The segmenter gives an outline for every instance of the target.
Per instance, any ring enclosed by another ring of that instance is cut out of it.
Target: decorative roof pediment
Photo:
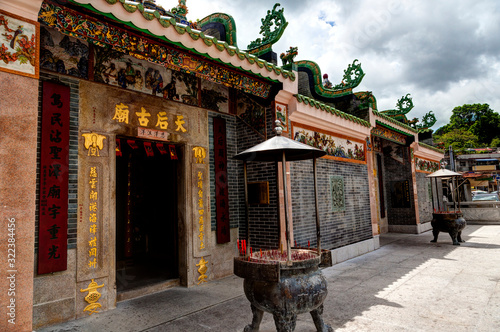
[[[294,81],[296,77],[294,73],[283,69],[256,57],[226,42],[222,42],[195,29],[186,24],[178,23],[173,17],[162,15],[159,11],[146,8],[139,2],[120,0],[72,0],[72,2],[88,9],[98,14],[108,17],[128,26],[133,30],[139,31],[164,40],[181,48],[195,53],[201,56],[229,65],[239,71],[244,71],[271,81],[279,81],[283,82],[287,80]],[[56,19],[51,17],[50,9],[40,13],[42,20],[44,16],[51,20]],[[49,4],[45,2],[42,7]],[[75,25],[75,29],[81,27]]]

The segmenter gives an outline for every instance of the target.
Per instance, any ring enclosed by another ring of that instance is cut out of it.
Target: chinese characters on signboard
[[[89,233],[90,235],[88,243],[88,266],[90,269],[94,269],[98,268],[97,254],[98,250],[98,243],[97,239],[98,231],[98,217],[99,213],[98,194],[98,182],[99,184],[98,170],[97,166],[91,166],[89,170],[89,227]]]
[[[40,164],[41,168],[40,181],[39,228],[38,274],[43,274],[67,270],[67,229],[68,207],[69,129],[69,106],[70,92],[69,87],[48,82],[43,82],[42,116],[41,151]]]
[[[195,215],[198,221],[198,232],[199,244],[198,249],[202,250],[206,249],[206,243],[207,239],[205,233],[205,219],[206,215],[205,211],[204,192],[204,187],[205,173],[204,169],[195,167],[194,170],[196,176],[195,179],[195,185],[194,192],[196,193],[197,197],[196,211]],[[194,158],[196,159],[196,164],[205,164],[206,150],[202,147],[193,147]]]
[[[228,191],[227,160],[226,137],[226,123],[224,119],[220,118],[214,118],[214,153],[215,175],[215,187],[216,209],[216,225],[217,243],[220,244],[226,243],[230,241],[230,233]]]
[[[158,130],[167,130],[178,133],[186,133],[188,130],[186,120],[183,115],[173,114],[162,111],[156,113],[148,111],[142,106],[139,111],[134,111],[129,108],[129,106],[121,103],[115,105],[114,115],[112,119],[119,123],[128,124],[136,124],[141,127],[137,129],[140,137],[151,138],[167,140],[169,135]],[[148,130],[148,126],[157,129],[155,130]]]

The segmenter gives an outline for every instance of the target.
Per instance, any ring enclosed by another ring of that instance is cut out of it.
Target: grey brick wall
[[[416,173],[417,191],[418,199],[418,203],[420,223],[430,222],[432,219],[432,211],[433,213],[432,202],[431,183],[429,178],[425,177],[429,174],[417,172]]]
[[[276,248],[279,244],[279,232],[276,179],[276,163],[272,162],[262,163],[249,162],[247,168],[248,182],[261,181],[269,181],[269,187],[270,205],[251,205],[249,209],[249,215],[251,246],[254,248]],[[237,130],[238,152],[241,152],[265,140],[240,120],[237,120]],[[239,200],[240,226],[239,237],[243,239],[246,238],[245,204],[244,197],[243,163],[238,161],[239,169],[238,177],[240,180],[238,184]],[[271,107],[266,111],[266,119],[268,138],[275,136],[272,131],[274,118]]]
[[[368,174],[366,165],[323,159],[317,161],[318,185],[318,195],[322,248],[333,249],[372,238],[372,231],[370,211],[370,204],[368,182]],[[294,238],[298,246],[307,246],[309,240],[312,247],[316,245],[316,222],[314,192],[313,165],[312,159],[291,163],[291,179],[293,224]],[[344,177],[345,210],[337,212],[332,211],[330,184],[330,179],[332,175]]]
[[[78,126],[79,121],[78,117],[79,111],[79,81],[65,76],[47,73],[40,71],[39,92],[39,111],[38,122],[37,145],[37,179],[36,202],[35,225],[35,252],[38,248],[39,197],[40,163],[41,129],[42,93],[42,82],[52,80],[57,81],[61,84],[66,85],[70,87],[70,130],[69,153],[69,176],[68,199],[68,249],[76,248],[77,236],[77,208],[78,176]]]
[[[240,220],[240,207],[239,202],[240,196],[238,170],[240,162],[232,159],[233,156],[237,154],[237,137],[238,133],[237,128],[237,118],[233,116],[214,112],[208,112],[209,140],[210,177],[210,200],[211,222],[211,228],[214,232],[216,229],[216,215],[215,192],[215,176],[214,153],[214,145],[213,122],[213,117],[223,117],[226,121],[226,136],[227,158],[228,186],[229,201],[230,227],[235,228],[239,226]]]

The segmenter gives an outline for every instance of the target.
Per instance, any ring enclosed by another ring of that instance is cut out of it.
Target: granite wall
[[[38,80],[4,72],[0,72],[0,208],[1,222],[0,235],[0,256],[2,263],[0,274],[0,304],[2,316],[0,320],[0,331],[31,331],[32,329],[34,247],[36,191],[36,155],[38,104]]]

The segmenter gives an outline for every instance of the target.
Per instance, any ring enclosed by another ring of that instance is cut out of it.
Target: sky
[[[322,74],[327,73],[331,82],[336,85],[341,82],[344,70],[357,58],[366,74],[362,82],[354,91],[371,91],[376,98],[379,111],[395,108],[397,100],[409,93],[413,99],[414,109],[406,115],[408,119],[420,118],[431,109],[438,120],[432,128],[436,129],[448,123],[454,107],[472,103],[488,104],[495,112],[500,112],[500,13],[500,1],[496,0],[330,0],[281,0],[279,9],[284,7],[284,15],[289,24],[279,42],[273,45],[273,51],[279,55],[291,46],[298,47],[298,54],[295,60],[312,60],[320,66]],[[188,20],[195,21],[213,13],[220,12],[231,15],[236,22],[238,47],[244,51],[250,42],[260,37],[259,33],[261,21],[276,2],[265,0],[187,0]],[[158,4],[168,10],[177,5],[178,0],[156,0]]]

